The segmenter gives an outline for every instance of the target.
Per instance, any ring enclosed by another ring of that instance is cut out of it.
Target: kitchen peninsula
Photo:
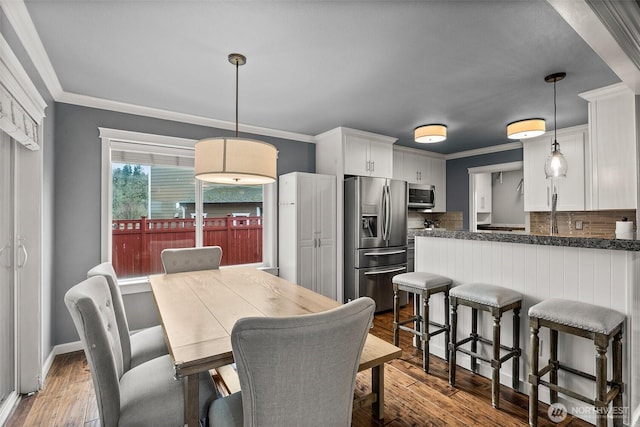
[[[625,384],[624,405],[627,409],[625,425],[637,425],[640,418],[640,365],[636,361],[640,359],[640,241],[596,238],[585,238],[499,233],[477,233],[462,231],[410,231],[415,237],[415,271],[425,271],[450,277],[455,286],[466,283],[481,282],[501,286],[521,292],[524,296],[521,314],[520,345],[522,352],[520,372],[528,373],[529,325],[527,312],[531,306],[543,300],[553,297],[585,302],[611,308],[627,315],[623,345],[623,380]],[[595,365],[595,350],[591,341],[561,334],[559,342],[559,353],[568,365],[593,374]],[[560,378],[573,390],[589,395],[593,394],[593,382],[578,378]],[[594,423],[593,413],[584,409],[586,404],[560,396],[561,401],[570,409],[576,407],[577,415]],[[460,310],[458,314],[458,334],[465,337],[470,331],[470,310]],[[434,338],[431,345],[432,353],[444,358],[444,339],[439,336]],[[549,348],[548,331],[541,335],[541,361],[547,362]],[[491,321],[485,314],[479,321],[481,335],[490,336]],[[431,298],[431,313],[442,313],[443,298],[436,295]],[[505,345],[511,346],[511,322],[504,322],[502,338]],[[501,371],[501,383],[511,385],[509,360]],[[527,374],[521,376],[520,391],[528,394]],[[479,373],[490,378],[490,366],[481,362]],[[459,357],[458,364],[468,369],[470,361],[468,357]],[[548,390],[542,388],[540,397],[544,402],[549,403]],[[483,347],[482,352],[490,352],[489,347]]]

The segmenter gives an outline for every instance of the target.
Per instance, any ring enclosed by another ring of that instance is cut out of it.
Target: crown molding
[[[52,97],[56,100],[60,97],[63,91],[52,64],[48,56],[23,0],[0,0],[0,6],[5,14],[17,35],[43,80]]]
[[[60,97],[55,101],[76,105],[119,112],[160,119],[229,130],[235,130],[235,122],[224,121],[205,117],[138,105],[72,93],[67,92],[63,92]],[[309,135],[274,129],[242,124],[239,124],[239,131],[256,135],[273,137],[309,143],[315,143],[315,138]]]
[[[394,150],[396,150],[413,154],[431,157],[441,159],[446,159],[447,155],[439,153],[426,150],[417,149],[412,147],[408,147],[399,145],[394,145]]]
[[[513,150],[518,149],[522,149],[523,146],[521,141],[517,141],[519,142],[514,142],[492,146],[476,149],[464,151],[448,154],[444,156],[446,160],[450,160],[467,157],[471,157],[481,155]]]

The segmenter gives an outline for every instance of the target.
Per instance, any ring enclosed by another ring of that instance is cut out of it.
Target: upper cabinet
[[[419,152],[422,150],[417,150],[395,147],[393,151],[393,177],[396,179],[404,180],[411,184],[430,184],[435,186],[435,205],[432,212],[446,212],[446,160],[435,153]]]
[[[340,127],[316,136],[318,145],[316,159],[316,168],[318,172],[332,174],[338,176],[351,175],[393,178],[393,144],[397,139],[390,137],[343,127]]]
[[[557,130],[557,140],[568,165],[567,176],[563,178],[547,179],[545,175],[544,166],[547,158],[551,153],[554,136],[554,131],[548,131],[545,135],[523,141],[524,173],[524,211],[551,211],[552,193],[557,192],[557,211],[581,211],[585,209],[585,146],[587,142],[587,125]]]
[[[589,135],[586,188],[586,208],[592,210],[637,209],[637,174],[636,97],[626,85],[621,83],[580,94],[581,97],[589,101]]]

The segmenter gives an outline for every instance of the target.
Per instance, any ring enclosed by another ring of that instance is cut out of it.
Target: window
[[[166,248],[219,245],[223,250],[222,265],[253,264],[272,266],[272,256],[275,252],[269,244],[271,239],[267,238],[270,225],[268,212],[275,212],[272,184],[265,186],[239,186],[202,183],[194,178],[193,164],[194,146],[196,141],[100,128],[103,145],[103,259],[111,261],[119,278],[133,278],[163,272],[160,253]]]

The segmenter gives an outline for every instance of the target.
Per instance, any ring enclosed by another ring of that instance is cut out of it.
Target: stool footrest
[[[596,377],[593,375],[579,370],[562,364],[558,362],[558,370],[563,370],[568,372],[574,374],[593,381],[596,381]],[[553,369],[553,364],[549,363],[538,371],[537,376],[542,377],[548,373]],[[606,384],[611,387],[617,386],[620,387],[620,384],[616,384],[613,380],[607,380]]]
[[[591,405],[595,405],[595,400],[582,395],[564,387],[550,383],[550,382],[543,380],[539,378],[538,380],[539,384],[547,387],[551,390],[564,394],[568,396],[589,404]]]
[[[444,325],[439,324],[434,322],[429,322],[429,325],[438,327],[439,328],[433,331],[429,331],[429,336],[432,337],[442,333],[448,331],[448,328]],[[420,337],[427,335],[422,331],[418,331],[412,328],[405,326],[399,322],[397,328],[403,331],[410,332]]]

